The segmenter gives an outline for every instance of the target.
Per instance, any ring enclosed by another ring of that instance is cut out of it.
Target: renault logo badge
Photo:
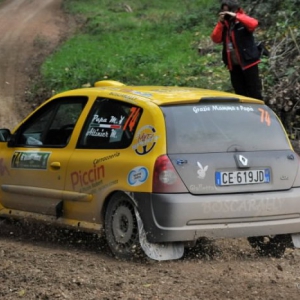
[[[250,167],[249,162],[249,161],[245,156],[236,154],[235,157],[236,162],[238,167],[241,168],[248,168]]]
[[[242,164],[244,166],[248,166],[248,159],[241,155],[239,155],[239,160]]]

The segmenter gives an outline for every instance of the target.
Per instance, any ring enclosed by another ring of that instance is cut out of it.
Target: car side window
[[[128,103],[115,100],[98,98],[100,99],[97,99],[88,116],[78,142],[77,148],[94,149],[119,149],[126,148],[131,144],[137,124],[140,118],[142,112],[141,108]]]
[[[16,133],[14,145],[16,146],[35,147],[58,147],[58,148],[66,146],[69,141],[75,125],[87,101],[88,97],[66,97],[53,100],[37,111],[26,121]]]

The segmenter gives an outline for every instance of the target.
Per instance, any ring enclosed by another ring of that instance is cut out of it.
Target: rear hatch
[[[291,148],[288,139],[280,122],[272,110],[262,104],[251,103],[202,101],[197,104],[166,106],[161,108],[165,115],[167,134],[167,149],[169,157],[188,190],[193,194],[202,194],[235,193],[282,190],[291,189],[298,171],[298,157]]]

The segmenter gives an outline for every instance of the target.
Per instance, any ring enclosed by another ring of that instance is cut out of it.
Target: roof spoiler
[[[94,83],[94,87],[98,87],[113,86],[124,86],[126,85],[122,83],[117,81],[109,80],[101,80],[103,81],[98,81]]]
[[[231,97],[204,97],[200,99],[201,104],[203,102],[212,102],[210,101],[219,102],[240,102],[240,99],[239,98]]]

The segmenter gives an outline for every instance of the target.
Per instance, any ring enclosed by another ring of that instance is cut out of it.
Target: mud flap
[[[147,241],[146,234],[144,230],[142,221],[140,216],[136,208],[135,209],[135,213],[137,220],[139,232],[139,236],[140,244],[146,255],[150,258],[154,260],[162,261],[165,260],[173,260],[178,259],[182,257],[184,253],[184,247],[183,243],[150,243]]]
[[[300,248],[300,233],[296,233],[298,234],[291,234],[293,243],[295,248]]]

